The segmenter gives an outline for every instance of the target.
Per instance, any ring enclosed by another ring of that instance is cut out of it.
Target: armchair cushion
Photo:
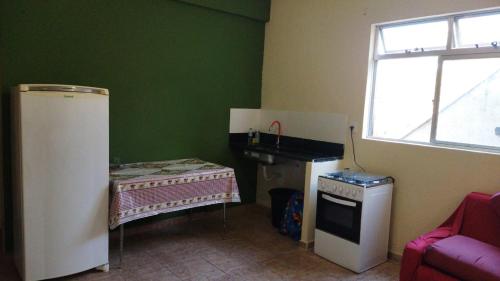
[[[474,281],[496,281],[500,280],[500,248],[462,235],[456,235],[441,240],[429,245],[425,253],[424,258],[425,263],[439,270],[450,274],[463,280]]]

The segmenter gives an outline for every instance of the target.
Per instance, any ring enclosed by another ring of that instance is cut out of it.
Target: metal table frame
[[[122,268],[123,253],[124,243],[124,227],[125,223],[121,223],[119,229],[120,227],[120,234],[119,253],[119,268]],[[226,231],[226,202],[223,202],[223,220],[224,234]],[[192,208],[189,208],[185,210],[188,210]]]

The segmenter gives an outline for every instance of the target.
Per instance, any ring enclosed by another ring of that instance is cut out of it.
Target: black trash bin
[[[296,190],[288,188],[275,188],[268,191],[271,197],[272,225],[277,228],[280,228],[280,223],[283,217],[284,211],[287,205],[287,203],[292,195]]]

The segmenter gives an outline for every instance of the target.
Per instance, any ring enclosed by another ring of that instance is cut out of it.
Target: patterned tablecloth
[[[177,160],[126,164],[110,170],[111,198],[109,220],[110,229],[114,229],[121,224],[138,219],[160,214],[207,205],[232,202],[240,202],[239,192],[233,169],[197,159],[183,159]]]

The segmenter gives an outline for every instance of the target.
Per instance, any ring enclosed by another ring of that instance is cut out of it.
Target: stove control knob
[[[354,198],[355,196],[355,195],[354,191],[350,191],[349,190],[348,195],[350,198]]]

